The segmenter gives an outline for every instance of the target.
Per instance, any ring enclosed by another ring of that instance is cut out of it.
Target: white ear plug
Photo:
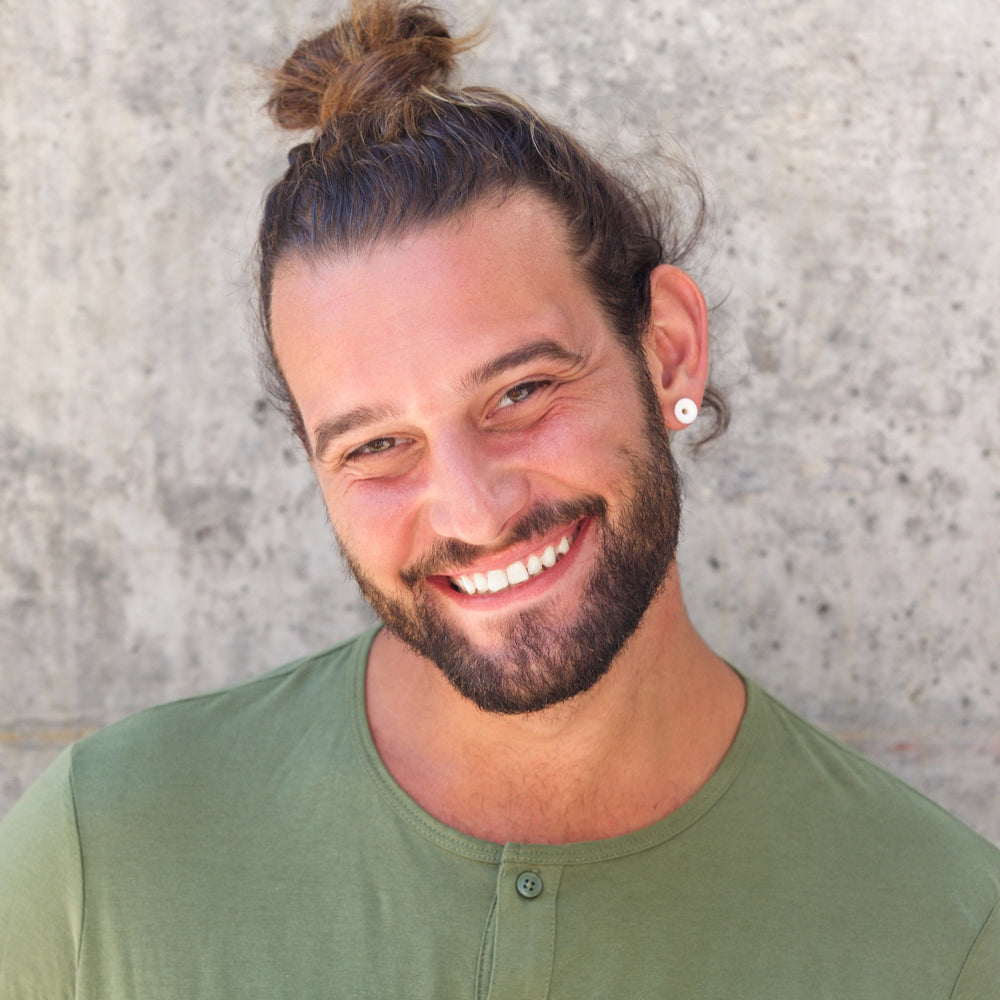
[[[687,425],[693,422],[696,418],[698,414],[698,408],[694,401],[685,397],[678,400],[674,408],[674,414],[677,420],[683,424]]]

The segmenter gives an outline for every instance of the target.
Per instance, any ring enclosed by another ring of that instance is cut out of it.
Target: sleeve
[[[0,825],[0,997],[9,1000],[72,1000],[75,994],[76,967],[81,935],[84,900],[82,862],[73,797],[70,747],[28,791]]]
[[[998,902],[981,930],[968,955],[953,989],[950,1000],[996,1000],[1000,995],[1000,902]]]

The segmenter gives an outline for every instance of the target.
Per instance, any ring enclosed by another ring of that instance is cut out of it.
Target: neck
[[[367,712],[376,747],[395,781],[430,814],[462,832],[495,842],[565,843],[617,836],[645,827],[680,807],[709,779],[731,743],[743,712],[745,693],[739,679],[702,641],[686,617],[675,570],[607,674],[592,689],[564,703],[528,715],[502,716],[483,712],[458,694],[435,666],[384,631],[377,637],[369,658],[366,686]]]

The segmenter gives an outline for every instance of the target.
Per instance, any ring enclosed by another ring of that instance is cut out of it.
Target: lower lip
[[[582,543],[589,534],[592,518],[587,518],[579,524],[575,539],[568,552],[557,561],[555,565],[523,583],[507,587],[493,594],[471,595],[454,589],[447,577],[443,576],[430,577],[427,581],[433,588],[459,603],[462,607],[472,610],[495,611],[524,598],[534,598],[560,579],[567,573],[575,562]]]

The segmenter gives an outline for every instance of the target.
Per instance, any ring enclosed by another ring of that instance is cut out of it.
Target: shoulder
[[[87,925],[98,928],[128,907],[154,900],[163,908],[178,885],[210,884],[211,872],[220,868],[236,882],[227,865],[236,865],[247,838],[267,826],[279,844],[299,820],[336,764],[338,746],[349,746],[351,680],[362,667],[372,635],[367,634],[239,685],[139,712],[68,747],[13,808],[0,829],[0,996],[74,996],[77,957]]]
[[[775,808],[774,825],[826,851],[831,861],[841,866],[845,874],[854,870],[878,884],[912,886],[914,890],[940,894],[940,898],[971,900],[982,921],[1000,897],[1000,850],[929,799],[881,767],[838,741],[750,683],[755,742],[745,777],[752,795]]]
[[[262,733],[297,728],[316,712],[319,705],[343,707],[350,699],[349,683],[350,667],[365,657],[371,637],[367,632],[335,646],[284,665],[258,677],[214,691],[145,709],[79,741],[72,747],[74,776],[77,780],[90,768],[114,765],[127,766],[137,759],[167,763],[172,758],[163,755],[175,749],[183,759],[195,752],[203,753],[214,747],[222,754],[229,747],[252,745]]]
[[[362,668],[372,634],[366,634],[286,665],[254,679],[213,692],[142,710],[70,746],[52,775],[42,776],[41,788],[61,786],[72,802],[78,834],[91,845],[104,836],[114,843],[126,831],[168,822],[170,815],[196,816],[210,806],[223,804],[238,790],[261,786],[279,769],[308,745],[307,733],[332,743],[345,742],[350,718],[352,665]]]
[[[812,809],[829,818],[852,819],[875,840],[883,838],[897,850],[926,848],[936,852],[950,845],[984,859],[988,863],[1000,867],[1000,851],[931,800],[876,763],[840,742],[759,688],[750,683],[751,699],[756,703],[759,769],[778,781],[790,801],[797,801],[801,810]]]
[[[734,909],[754,916],[755,924],[777,939],[789,939],[789,962],[804,955],[831,966],[830,975],[881,985],[871,995],[887,995],[885,984],[907,982],[907,995],[993,996],[977,990],[979,983],[994,972],[1000,957],[1000,850],[880,766],[845,746],[749,682],[747,712],[733,748],[741,750],[740,771],[716,806],[699,825],[706,827],[712,857],[725,857]],[[823,943],[818,952],[802,942]],[[859,989],[850,995],[870,995]]]

